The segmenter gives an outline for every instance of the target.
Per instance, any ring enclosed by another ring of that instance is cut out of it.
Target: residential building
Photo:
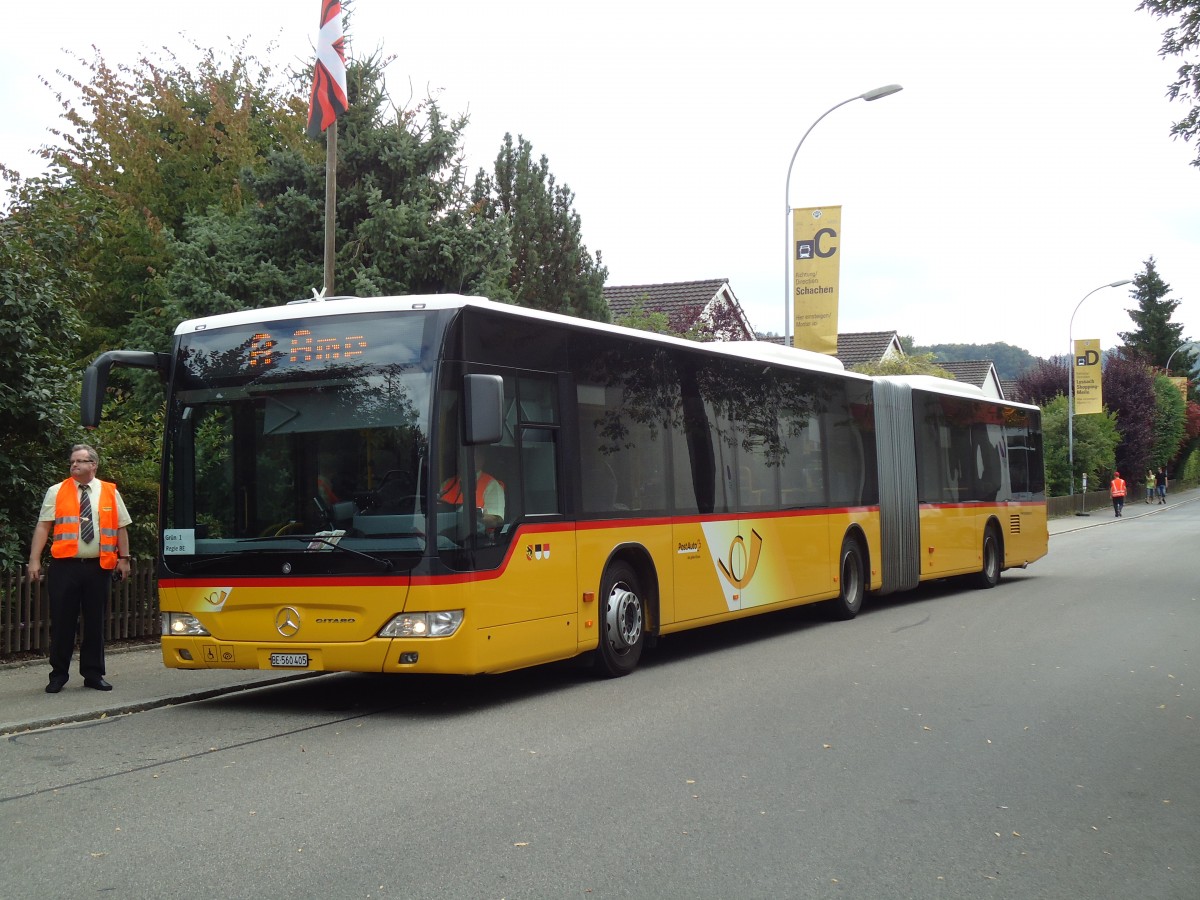
[[[604,286],[603,294],[615,322],[630,314],[639,304],[647,312],[658,312],[667,315],[672,330],[681,333],[685,332],[700,324],[706,323],[719,329],[717,336],[724,340],[755,340],[755,332],[726,278],[707,280],[637,285]]]

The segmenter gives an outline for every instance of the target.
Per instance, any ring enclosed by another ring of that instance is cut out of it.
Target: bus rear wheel
[[[861,609],[865,594],[865,568],[863,552],[860,543],[853,537],[847,536],[843,542],[839,556],[839,596],[829,603],[834,616],[839,619],[848,620],[855,618]]]
[[[977,586],[983,589],[990,589],[995,587],[1000,581],[1002,565],[1001,558],[1002,553],[1000,539],[995,525],[989,525],[985,530],[982,547],[982,567],[975,577]]]
[[[627,563],[619,561],[608,566],[601,583],[601,607],[599,611],[600,638],[596,658],[596,667],[601,674],[610,678],[630,674],[638,664],[645,642],[646,617],[645,606],[636,572]]]

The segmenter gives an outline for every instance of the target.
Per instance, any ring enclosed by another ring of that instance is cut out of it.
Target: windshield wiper
[[[220,561],[237,558],[239,554],[222,554],[179,564],[178,568],[183,571],[191,571]]]
[[[391,560],[362,552],[342,545],[337,542],[318,535],[300,535],[268,536],[238,539],[238,543],[260,543],[282,541],[294,541],[307,544],[320,543],[337,550],[366,559],[386,571],[393,571],[394,565]],[[191,571],[224,560],[242,558],[241,554],[234,553],[215,556],[179,564],[180,570]],[[414,532],[398,535],[403,537],[424,538],[423,534]]]
[[[341,545],[338,541],[317,535],[284,535],[282,536],[272,536],[269,540],[292,540],[308,544],[321,543],[333,549],[360,557],[379,565],[383,571],[391,571],[394,567],[391,560],[369,554]],[[424,537],[415,533],[407,536]],[[261,538],[255,538],[254,541],[264,540]]]

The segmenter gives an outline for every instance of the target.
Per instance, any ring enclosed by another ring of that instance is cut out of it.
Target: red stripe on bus
[[[590,531],[702,524],[709,522],[724,522],[748,519],[771,519],[878,512],[878,506],[831,508],[671,517],[629,518],[581,521],[547,522],[543,524],[524,523],[515,532],[503,559],[496,569],[438,575],[413,576],[402,573],[392,576],[266,577],[262,578],[237,577],[226,579],[202,579],[166,578],[159,581],[159,589],[186,589],[201,585],[219,584],[223,587],[287,588],[356,586],[363,587],[394,587],[399,580],[411,585],[458,584],[495,580],[503,575],[520,544],[523,534],[561,533],[575,531]]]

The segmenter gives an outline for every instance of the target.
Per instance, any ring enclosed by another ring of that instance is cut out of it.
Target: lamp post
[[[1105,288],[1113,288],[1129,284],[1131,280],[1126,279],[1103,285],[1089,292],[1078,303],[1072,313],[1069,324],[1069,339],[1068,366],[1069,380],[1068,403],[1069,464],[1069,496],[1074,496],[1073,446],[1074,385],[1073,372],[1076,362],[1073,340],[1073,321],[1076,313],[1085,300],[1093,294]]]
[[[1190,346],[1194,342],[1188,341],[1176,348],[1170,355],[1164,368],[1164,374],[1169,375],[1171,361],[1172,361],[1175,354],[1180,350]]]
[[[783,333],[785,346],[790,346],[789,336],[791,324],[791,299],[793,291],[792,276],[792,253],[789,230],[791,217],[790,196],[790,180],[794,163],[800,149],[806,138],[821,120],[839,107],[860,99],[870,102],[900,91],[903,86],[896,84],[890,84],[841,101],[833,106],[816,119],[804,134],[796,146],[789,164],[785,186],[785,325]]]

